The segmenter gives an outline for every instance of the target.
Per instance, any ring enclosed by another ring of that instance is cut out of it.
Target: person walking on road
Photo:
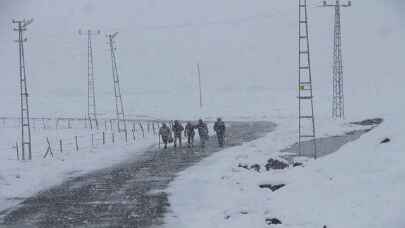
[[[222,147],[224,146],[225,131],[226,129],[225,124],[222,120],[221,118],[218,118],[214,125],[214,131],[216,132],[218,143],[219,146]]]
[[[179,141],[179,147],[182,147],[182,133],[184,129],[184,128],[181,123],[177,120],[175,120],[173,125],[172,129],[174,133],[174,147],[177,147],[177,141]]]
[[[167,123],[163,123],[159,130],[159,137],[163,138],[162,139],[162,141],[164,145],[164,149],[167,149],[167,144],[168,144],[171,137],[171,132],[170,128],[165,124]]]
[[[207,142],[209,138],[209,134],[208,129],[206,122],[205,124],[202,119],[199,119],[198,123],[196,127],[198,129],[198,133],[199,133],[201,147],[205,147],[206,140]]]
[[[187,137],[188,148],[189,147],[193,147],[195,132],[195,128],[191,122],[188,122],[185,127],[185,129],[184,133],[185,137]]]

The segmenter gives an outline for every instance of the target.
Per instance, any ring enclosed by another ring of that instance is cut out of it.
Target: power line
[[[150,30],[152,31],[157,30],[174,30],[179,29],[196,28],[200,28],[213,26],[230,25],[239,25],[249,23],[256,21],[273,19],[276,16],[280,16],[290,14],[291,10],[282,11],[274,10],[274,12],[270,12],[258,13],[253,15],[242,17],[229,18],[220,20],[209,20],[201,22],[191,22],[175,24],[160,25],[142,26],[137,27],[146,31]]]

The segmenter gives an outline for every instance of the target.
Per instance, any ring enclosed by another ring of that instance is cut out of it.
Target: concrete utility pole
[[[332,118],[337,119],[344,119],[344,95],[343,72],[343,68],[342,45],[341,22],[341,7],[351,7],[351,1],[349,1],[345,4],[340,3],[340,1],[338,0],[333,4],[329,4],[324,0],[322,7],[333,7],[335,15],[334,24],[334,39],[333,62],[333,93],[332,114]]]
[[[90,127],[90,129],[94,129],[94,128],[98,129],[98,122],[96,108],[95,84],[94,70],[93,57],[92,36],[95,35],[99,35],[100,31],[98,30],[95,32],[91,30],[87,30],[87,32],[83,34],[81,30],[80,30],[79,31],[79,35],[86,35],[88,39],[88,59],[87,57],[88,65],[88,119]]]
[[[32,160],[32,151],[30,123],[29,106],[27,85],[26,68],[25,64],[24,43],[28,40],[24,37],[23,33],[27,30],[27,26],[33,22],[33,19],[27,20],[14,20],[11,22],[17,26],[13,30],[18,32],[18,40],[15,41],[18,43],[19,55],[19,67],[20,89],[20,97],[21,119],[21,151],[22,155],[21,159],[25,161],[25,153],[28,152],[28,160]]]
[[[312,79],[311,62],[310,56],[309,33],[309,26],[307,4],[307,0],[299,0],[298,35],[298,44],[299,42],[298,51],[298,72],[299,76],[298,80],[298,84],[299,116],[299,149],[298,154],[301,155],[303,154],[302,147],[302,141],[309,139],[313,141],[313,155],[316,160],[317,156],[316,139],[313,97]]]
[[[202,93],[201,77],[200,69],[200,65],[198,62],[197,67],[198,78],[199,86],[199,98],[200,108],[204,107],[203,106]]]
[[[118,35],[118,31],[117,33],[107,35],[109,48],[110,49],[112,65],[112,73],[113,77],[114,91],[115,107],[117,119],[117,124],[118,132],[126,132],[127,130],[124,108],[121,91],[120,86],[119,75],[117,65],[116,52],[116,48],[114,45],[114,38]]]

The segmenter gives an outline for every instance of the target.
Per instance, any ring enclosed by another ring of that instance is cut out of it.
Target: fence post
[[[156,135],[155,123],[153,121],[152,126],[153,135]]]
[[[75,143],[76,151],[79,151],[78,138],[78,136],[75,136]]]
[[[128,134],[126,128],[125,130],[125,139],[126,145],[128,142]]]
[[[114,145],[115,141],[115,136],[113,131],[112,133],[112,142]]]
[[[94,134],[92,132],[91,137],[91,145],[94,146]]]
[[[139,125],[141,129],[143,138],[145,137],[145,134],[143,126],[141,122],[139,122]]]
[[[45,120],[46,119],[42,118],[43,129],[46,129]]]
[[[68,128],[71,129],[72,128],[71,125],[71,121],[72,120],[68,119]]]
[[[136,139],[135,134],[135,129],[132,129],[133,140],[135,143]]]
[[[88,128],[87,117],[85,116],[83,120],[84,120],[84,128],[87,129]]]
[[[17,160],[20,160],[19,152],[18,141],[16,143],[16,150],[17,156]]]
[[[106,143],[105,140],[105,132],[103,131],[102,133],[103,145]]]
[[[47,157],[49,153],[50,154],[51,154],[52,157],[54,157],[51,147],[48,137],[46,139],[48,146],[47,150],[43,157],[43,159]]]
[[[112,119],[109,120],[110,124],[110,128],[112,132],[113,130],[113,126]]]
[[[59,140],[60,152],[63,153],[63,145],[62,147],[63,143],[62,145],[62,139]]]

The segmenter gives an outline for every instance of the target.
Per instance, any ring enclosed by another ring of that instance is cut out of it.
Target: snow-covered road
[[[176,150],[171,148],[166,151],[151,148],[134,161],[129,161],[114,167],[69,180],[61,185],[40,193],[33,197],[26,200],[15,208],[6,212],[2,224],[6,226],[14,225],[18,226],[59,227],[73,226],[90,227],[145,227],[161,224],[164,212],[168,209],[169,203],[167,194],[163,191],[176,174],[206,157],[220,150],[216,145],[216,140],[212,137],[207,146],[204,150],[197,148],[193,149],[185,148]],[[239,123],[235,122],[228,127],[227,146],[235,146],[245,142],[251,141],[263,136],[275,128],[275,124],[268,122]]]

